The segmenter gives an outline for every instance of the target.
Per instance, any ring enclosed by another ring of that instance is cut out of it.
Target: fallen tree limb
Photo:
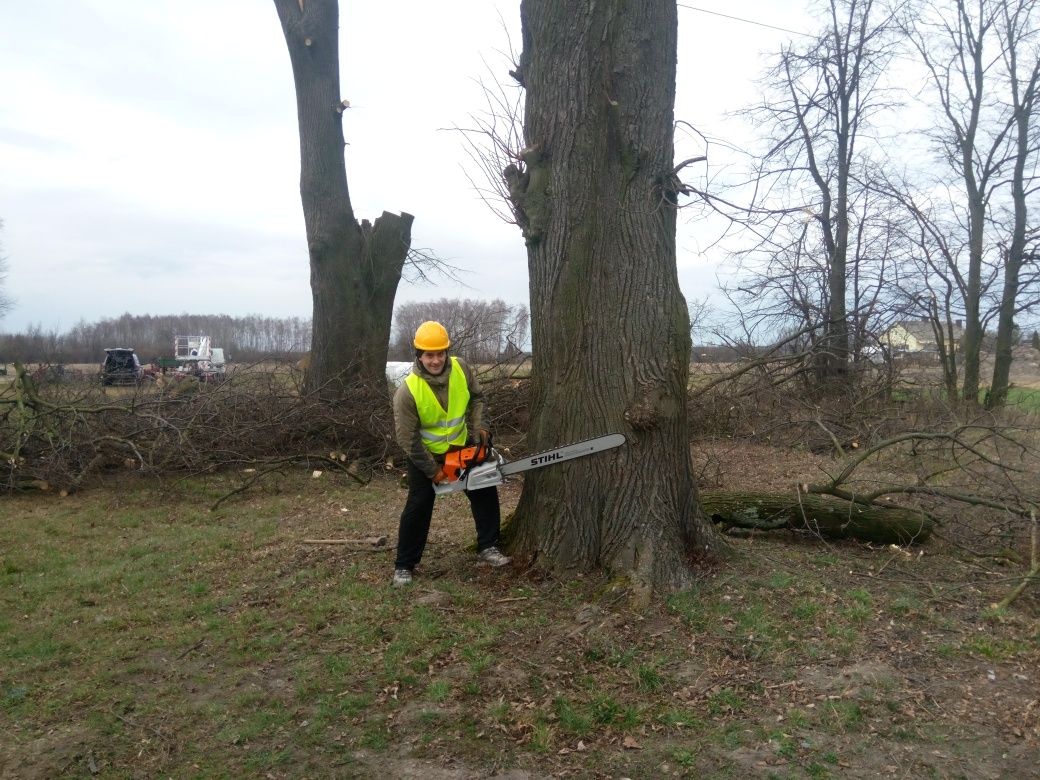
[[[1031,542],[1031,568],[1029,572],[1021,581],[1002,601],[995,605],[997,609],[1006,609],[1026,588],[1031,583],[1040,581],[1040,529],[1038,525],[1036,513],[1032,511],[1031,516],[1032,525]]]
[[[930,535],[934,523],[926,516],[910,509],[867,506],[838,499],[804,494],[792,495],[735,491],[708,491],[700,493],[700,500],[707,517],[724,526],[763,530],[779,529],[808,530],[833,539],[855,538],[864,541],[888,544],[906,544],[924,542]]]
[[[381,536],[353,539],[305,539],[301,541],[305,544],[324,545],[341,545],[358,550],[374,551],[387,549],[388,536],[383,535]]]

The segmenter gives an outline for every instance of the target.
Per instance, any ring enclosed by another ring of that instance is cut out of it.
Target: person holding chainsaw
[[[446,455],[475,443],[485,454],[490,448],[490,434],[482,423],[486,404],[482,390],[474,372],[464,361],[448,354],[450,339],[445,327],[434,320],[421,323],[414,336],[415,362],[410,373],[395,394],[393,402],[396,440],[407,456],[408,495],[400,518],[393,586],[403,586],[411,583],[415,567],[420,561],[426,545],[435,501],[434,485],[450,479],[444,468]],[[494,567],[504,566],[512,560],[499,551],[500,511],[497,487],[466,491],[476,528],[479,562]]]

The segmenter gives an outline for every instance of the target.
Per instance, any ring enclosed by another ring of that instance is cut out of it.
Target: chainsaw
[[[549,450],[512,462],[506,461],[499,452],[488,443],[462,449],[447,453],[443,467],[447,480],[434,485],[435,494],[442,495],[462,490],[476,490],[501,484],[511,475],[581,457],[621,446],[626,440],[623,434],[614,433]]]

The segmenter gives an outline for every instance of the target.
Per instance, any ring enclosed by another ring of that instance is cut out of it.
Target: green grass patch
[[[655,666],[649,665],[640,665],[637,671],[638,686],[641,690],[653,692],[661,689],[664,683],[664,681],[659,671]]]
[[[863,711],[858,703],[853,701],[826,701],[821,708],[821,725],[825,730],[842,734],[857,730],[863,726],[865,720]]]
[[[923,612],[925,608],[924,602],[914,594],[904,592],[892,598],[889,604],[890,611],[901,616],[907,616]]]
[[[669,708],[659,716],[657,720],[661,723],[672,728],[687,729],[697,729],[703,727],[704,723],[700,715],[693,711],[688,709]]]
[[[720,716],[737,714],[742,710],[745,704],[744,699],[736,692],[728,688],[724,688],[708,697],[707,702],[707,709],[709,714],[716,717]]]
[[[1040,389],[1033,388],[1017,387],[1013,386],[1008,389],[1007,405],[1035,413],[1040,413]]]
[[[447,681],[439,680],[435,680],[428,685],[426,692],[427,699],[434,702],[442,702],[448,699],[451,694],[451,685]]]
[[[962,648],[969,654],[978,655],[990,660],[1008,660],[1022,653],[1028,652],[1031,648],[1031,643],[1027,641],[1018,639],[1005,639],[984,635],[977,635],[965,642]]]
[[[578,706],[565,698],[559,697],[553,702],[554,713],[562,730],[574,736],[584,736],[590,733],[594,722],[590,713],[586,711],[584,707]]]
[[[673,750],[671,756],[673,761],[680,767],[685,769],[689,769],[694,767],[696,763],[696,753],[691,750],[683,748],[678,748]]]

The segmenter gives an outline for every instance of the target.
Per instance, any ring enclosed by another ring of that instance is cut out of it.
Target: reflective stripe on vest
[[[451,446],[464,446],[467,440],[466,413],[470,398],[466,377],[456,358],[451,357],[451,370],[448,380],[448,410],[442,407],[433,390],[427,382],[413,372],[406,377],[405,382],[414,399],[420,422],[420,434],[424,445],[431,453],[440,454],[447,452]]]

